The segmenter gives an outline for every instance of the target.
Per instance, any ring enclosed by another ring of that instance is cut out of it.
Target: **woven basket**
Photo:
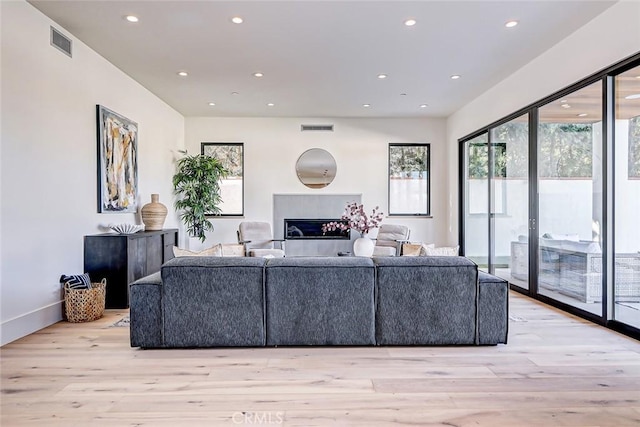
[[[65,313],[68,322],[77,323],[94,321],[104,316],[106,287],[106,278],[99,283],[92,283],[92,288],[88,289],[70,289],[66,284],[64,288],[65,300]]]

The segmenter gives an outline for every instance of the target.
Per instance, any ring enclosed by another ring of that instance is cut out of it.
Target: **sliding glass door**
[[[491,267],[492,273],[507,280],[520,287],[528,289],[528,260],[529,256],[528,241],[529,205],[528,201],[529,191],[528,170],[529,154],[529,115],[525,114],[490,130],[491,152],[491,188],[490,201],[492,238],[491,243],[492,263]]]
[[[489,264],[489,165],[488,134],[485,133],[467,142],[464,151],[465,159],[464,163],[465,189],[466,196],[464,203],[465,226],[464,231],[464,249],[466,256],[476,262],[481,270],[488,272]]]
[[[615,213],[614,275],[613,289],[614,293],[613,317],[616,320],[640,329],[640,67],[635,67],[615,77],[614,180]]]
[[[602,83],[600,81],[539,107],[537,137],[538,201],[539,208],[538,233],[539,242],[538,261],[538,290],[540,294],[598,315],[602,314],[602,248],[601,235],[603,210],[602,201],[603,182],[602,161]]]
[[[466,198],[464,206],[465,222],[464,246],[466,255],[477,263],[480,269],[504,278],[518,286],[528,289],[528,205],[528,151],[529,147],[528,126],[529,115],[525,114],[497,127],[466,142],[464,168]]]
[[[460,140],[461,191],[460,206],[461,232],[460,237],[463,254],[478,263],[480,269],[508,280],[513,289],[577,315],[640,338],[640,53],[488,125]]]

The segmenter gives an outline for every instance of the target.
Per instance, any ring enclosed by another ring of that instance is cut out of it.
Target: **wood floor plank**
[[[111,326],[128,314],[126,310],[107,310],[105,317],[92,323],[73,324],[62,322],[0,348],[0,426],[213,426],[254,425],[309,426],[480,426],[503,427],[564,426],[571,427],[640,426],[640,342],[513,293],[510,297],[509,345],[492,346],[390,347],[297,347],[143,350],[130,347],[128,328]]]

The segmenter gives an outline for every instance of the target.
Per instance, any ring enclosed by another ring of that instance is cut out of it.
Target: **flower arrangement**
[[[336,229],[345,230],[351,229],[359,232],[363,236],[368,233],[371,229],[377,228],[383,220],[383,213],[378,211],[379,207],[377,205],[371,212],[370,216],[366,213],[362,204],[358,204],[355,202],[351,202],[345,207],[345,211],[341,217],[342,220],[347,221],[347,224],[340,222],[330,222],[326,224],[323,224],[322,229],[323,232],[335,231]]]

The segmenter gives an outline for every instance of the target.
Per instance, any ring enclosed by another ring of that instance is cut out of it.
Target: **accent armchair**
[[[245,255],[252,257],[285,257],[284,243],[284,239],[274,239],[272,233],[270,224],[265,222],[241,222],[239,226],[238,235],[238,242],[244,245],[245,249]],[[280,248],[275,248],[274,242],[278,244]]]
[[[373,256],[397,256],[401,255],[402,244],[408,242],[410,230],[406,225],[384,224],[380,226],[380,227],[374,248]]]

